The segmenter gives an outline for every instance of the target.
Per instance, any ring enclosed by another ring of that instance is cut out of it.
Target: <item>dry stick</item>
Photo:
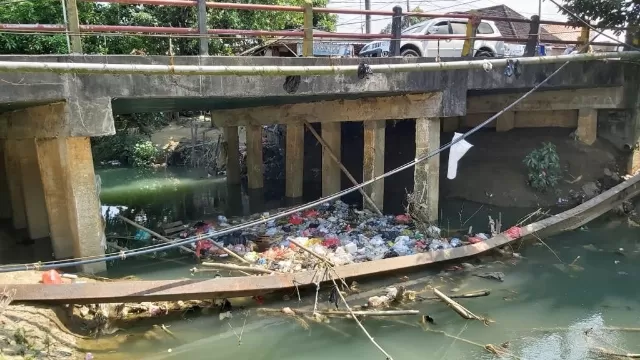
[[[396,316],[415,315],[419,315],[420,312],[417,310],[396,310],[374,311],[315,311],[300,309],[291,309],[296,315],[300,315],[311,314],[315,313],[326,316],[345,316],[349,315],[379,317]],[[282,309],[275,309],[261,308],[257,310],[259,311],[271,313],[282,313]]]
[[[260,273],[272,274],[275,272],[269,269],[240,266],[232,264],[214,263],[204,262],[200,264],[201,266],[215,268],[229,270],[236,270],[249,272]]]
[[[457,295],[449,295],[447,296],[451,299],[458,298],[473,298],[482,297],[490,295],[490,290],[478,290],[480,291],[476,291]],[[421,300],[441,300],[443,299],[437,296],[435,297],[420,297]]]
[[[358,186],[359,184],[337,157],[329,146],[316,131],[307,121],[304,121],[305,125],[327,152],[332,159],[338,164],[340,168],[354,185]],[[369,196],[365,192],[362,188],[358,188],[359,191],[363,197],[372,207],[379,216],[384,216],[380,210]]]
[[[250,262],[236,254],[236,253],[230,250],[223,246],[218,245],[213,239],[208,238],[206,238],[210,240],[213,246],[223,251],[229,255],[242,262],[246,264],[251,264],[251,262]]]
[[[135,227],[142,230],[147,232],[153,236],[164,242],[169,243],[174,243],[171,240],[143,226],[138,224],[131,220],[120,215],[117,215],[118,218]],[[180,246],[180,248],[190,253],[195,254],[195,251],[184,246]]]
[[[450,338],[464,342],[468,344],[483,348],[484,349],[493,354],[496,354],[495,349],[497,348],[490,344],[485,345],[466,339],[453,335],[447,333],[443,331],[426,328],[423,327],[423,331],[437,333]],[[502,348],[501,355],[505,355],[510,356],[516,359],[520,358],[506,351]]]
[[[208,272],[214,272],[218,273],[220,271],[216,269],[200,269],[193,267],[195,268],[190,269],[190,271],[192,274]],[[247,276],[253,276],[253,275],[244,271],[235,269],[231,271],[236,271],[241,273]]]
[[[455,311],[462,317],[469,320],[475,319],[484,322],[485,320],[479,317],[468,310],[453,300],[437,289],[433,289],[435,295],[437,296],[451,307]]]
[[[289,239],[290,243],[292,243],[306,252],[320,260],[328,265],[329,265],[330,268],[334,268],[336,265],[328,259],[314,252],[308,248],[302,245],[296,241],[292,239]],[[340,277],[339,276],[336,271],[336,275],[340,280],[344,286],[348,289],[349,287],[346,283],[344,279]],[[322,279],[318,283],[324,280],[327,274],[326,270],[324,275]]]
[[[594,347],[596,348],[590,348],[590,351],[592,351],[596,352],[600,354],[614,357],[629,358],[640,358],[640,354],[628,353],[617,353],[607,349],[599,347]]]
[[[341,291],[340,291],[333,275],[330,275],[331,279],[334,285],[338,289],[337,293],[341,299],[348,311],[361,329],[374,345],[385,355],[387,360],[394,360],[374,339],[368,332],[353,312],[349,306]],[[336,275],[337,276],[335,269],[332,269]]]

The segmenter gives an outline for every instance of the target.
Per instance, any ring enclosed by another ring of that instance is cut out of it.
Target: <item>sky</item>
[[[488,7],[503,4],[513,9],[526,17],[530,17],[538,13],[538,8],[539,2],[535,0],[409,0],[409,5],[411,9],[419,7],[424,11],[429,12],[442,13],[454,11],[464,11],[472,9]],[[364,32],[364,15],[339,15],[337,32]],[[558,13],[556,5],[549,1],[543,1],[542,6],[542,19],[564,21],[566,21],[566,17]],[[401,5],[406,12],[407,0],[371,0],[371,10],[386,10],[391,11],[395,5]],[[364,0],[331,0],[328,7],[333,8],[343,8],[364,9]],[[379,33],[387,24],[390,20],[389,17],[381,16],[372,16],[372,33]]]

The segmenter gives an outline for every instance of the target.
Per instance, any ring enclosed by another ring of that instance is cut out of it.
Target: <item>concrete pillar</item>
[[[22,229],[26,228],[27,224],[25,209],[24,198],[22,188],[22,183],[19,152],[17,140],[4,140],[4,155],[7,185],[9,190],[11,209],[12,224],[15,229]]]
[[[37,239],[44,238],[49,236],[49,221],[46,206],[42,180],[39,168],[36,147],[35,139],[17,140],[18,155],[20,159],[20,172],[22,180],[22,189],[27,219],[27,230],[31,239]]]
[[[7,178],[7,174],[5,165],[4,144],[4,140],[0,140],[0,199],[4,199],[5,203],[0,206],[0,220],[6,220],[11,219],[11,214],[10,195]]]
[[[588,145],[592,145],[596,141],[597,135],[597,127],[598,109],[579,109],[578,116],[578,126],[576,132],[577,138],[582,142]]]
[[[380,120],[378,121],[364,121],[364,150],[363,173],[363,182],[370,180],[384,173],[385,137],[386,120]],[[383,210],[384,196],[384,178],[369,185],[364,188],[365,193],[371,198],[378,209]],[[363,199],[365,208],[371,205]]]
[[[336,193],[341,190],[341,170],[338,164],[331,157],[323,146],[322,155],[322,196],[325,197]],[[341,160],[341,122],[333,122],[329,123],[321,123],[321,136],[338,160]]]
[[[71,137],[63,140],[66,144],[66,152],[67,167],[66,176],[68,180],[67,185],[67,201],[69,205],[68,211],[73,237],[73,248],[75,257],[97,256],[104,255],[104,250],[100,244],[104,233],[104,225],[99,206],[100,206],[96,185],[90,142],[89,137]],[[106,263],[102,262],[80,266],[80,271],[90,273],[106,271]],[[61,162],[65,159],[61,158]]]
[[[228,126],[223,128],[225,143],[226,141],[226,170],[227,184],[234,185],[240,184],[240,174],[239,151],[239,145],[238,126]]]
[[[440,156],[438,154],[425,161],[416,164],[414,172],[414,196],[424,209],[424,215],[428,221],[436,222],[438,220],[439,180]],[[418,118],[416,121],[416,159],[429,154],[440,147],[440,134],[441,120],[438,118]]]
[[[68,168],[68,162],[66,144],[65,138],[51,138],[49,139],[36,139],[36,143],[40,173],[41,174],[46,206],[49,222],[50,235],[55,257],[57,259],[72,258],[74,253],[72,224],[70,218],[70,211],[72,199],[68,190],[70,174]]]
[[[513,111],[508,111],[499,116],[496,120],[496,131],[499,132],[504,132],[512,130],[515,126],[515,112]]]
[[[262,125],[250,125],[246,127],[246,135],[247,155],[246,160],[247,166],[248,188],[251,189],[258,189],[263,188],[264,184],[263,173],[264,167],[263,163],[262,138]]]
[[[288,124],[286,130],[286,148],[285,181],[286,183],[285,196],[292,199],[301,198],[303,194],[303,176],[304,154],[304,124]]]

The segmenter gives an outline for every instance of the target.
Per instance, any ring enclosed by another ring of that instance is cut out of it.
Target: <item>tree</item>
[[[402,21],[402,25],[401,27],[403,30],[409,27],[418,23],[426,20],[425,18],[412,16],[403,16]],[[392,23],[390,22],[381,30],[380,34],[389,34],[391,33],[391,29]],[[412,12],[423,12],[423,11],[420,7],[416,7]]]
[[[636,0],[564,0],[564,6],[572,13],[585,20],[595,23],[598,28],[628,27],[636,27],[640,26],[640,1]],[[578,25],[583,24],[566,11],[561,9],[562,12],[569,17],[569,21]],[[616,31],[618,35],[622,31]]]

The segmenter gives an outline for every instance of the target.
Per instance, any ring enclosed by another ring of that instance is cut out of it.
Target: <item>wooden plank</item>
[[[331,100],[305,103],[255,107],[250,108],[217,110],[211,111],[216,126],[261,125],[280,123],[280,124],[301,123],[307,121],[311,123],[318,122],[324,123],[348,121],[368,121],[394,119],[414,119],[420,117],[432,117],[439,116],[441,112],[442,95],[439,91],[430,93],[401,95],[397,96],[375,97],[347,100]]]
[[[328,196],[336,193],[341,190],[341,172],[339,164],[333,160],[326,148],[323,145],[322,154],[322,196]],[[337,122],[338,123],[324,123],[321,127],[321,132],[323,140],[335,155],[338,161],[341,161],[341,123]]]
[[[263,188],[264,184],[263,173],[263,168],[262,129],[262,125],[252,125],[246,127],[246,134],[247,152],[246,159],[247,167],[248,189],[258,189]]]
[[[510,111],[533,111],[566,110],[585,108],[604,109],[611,109],[624,108],[623,87],[607,87],[605,88],[575,89],[571,90],[559,90],[535,92],[514,106]],[[523,95],[520,93],[512,93],[510,94],[481,95],[469,96],[467,100],[467,113],[495,113],[501,110]]]
[[[304,124],[288,124],[286,131],[286,143],[285,186],[285,196],[289,198],[300,198],[303,194],[303,177],[304,155]]]
[[[386,120],[374,121],[364,122],[364,150],[363,173],[363,182],[370,180],[384,173],[385,137]],[[365,193],[369,196],[378,209],[383,210],[384,196],[384,178],[364,187]],[[364,207],[371,207],[366,200],[364,202]]]
[[[10,287],[16,289],[14,301],[84,304],[118,302],[166,301],[198,299],[227,298],[257,295],[279,290],[293,289],[297,286],[313,285],[317,278],[316,271],[307,271],[294,274],[290,273],[256,277],[227,277],[205,280],[200,279],[176,280],[134,281],[52,285],[38,284],[17,284]],[[335,267],[339,276],[350,280],[359,277],[407,269],[415,269],[430,264],[473,256],[517,240],[550,236],[566,230],[576,229],[626,201],[640,194],[640,174],[580,205],[567,211],[521,228],[521,238],[511,238],[501,234],[479,243],[456,248]]]

